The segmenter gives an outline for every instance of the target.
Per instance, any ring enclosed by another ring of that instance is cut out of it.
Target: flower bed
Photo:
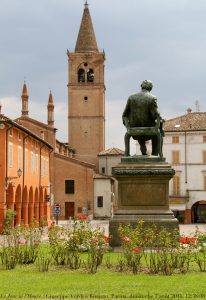
[[[6,236],[5,242],[0,245],[0,268],[8,270],[15,268],[17,264],[34,264],[39,271],[49,271],[51,266],[57,266],[72,270],[78,270],[90,273],[96,273],[102,264],[105,253],[107,252],[106,261],[104,261],[104,266],[112,271],[119,272],[123,272],[136,274],[141,273],[172,275],[170,274],[186,273],[198,268],[202,272],[206,272],[206,234],[198,232],[193,236],[179,236],[178,231],[169,232],[165,229],[159,230],[154,226],[147,227],[141,220],[134,229],[130,226],[120,226],[119,231],[122,243],[122,252],[118,255],[118,260],[114,262],[110,259],[109,249],[109,242],[110,238],[97,228],[91,229],[87,220],[81,219],[75,222],[68,228],[52,225],[48,231],[49,241],[46,247],[48,251],[42,251],[42,236],[43,232],[42,228],[24,228],[18,227],[10,230],[10,234]]]

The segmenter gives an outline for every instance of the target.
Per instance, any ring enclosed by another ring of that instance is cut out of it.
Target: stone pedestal
[[[118,207],[114,214],[113,218],[110,220],[109,229],[110,235],[112,236],[111,241],[111,246],[120,246],[120,240],[118,232],[118,228],[120,224],[124,225],[129,224],[136,227],[138,220],[144,220],[146,226],[154,223],[160,228],[164,227],[170,230],[178,227],[178,223],[169,207],[169,180],[174,176],[175,172],[168,163],[166,163],[164,158],[150,156],[136,156],[132,157],[126,157],[122,158],[121,163],[112,170],[113,175],[118,181]]]

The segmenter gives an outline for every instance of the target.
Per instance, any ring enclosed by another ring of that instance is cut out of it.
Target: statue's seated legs
[[[130,141],[131,135],[129,135],[126,131],[124,140],[125,142],[125,156],[130,156]]]
[[[139,142],[140,148],[142,155],[147,155],[146,140],[142,138],[137,138],[138,142]]]
[[[152,155],[157,156],[159,155],[159,150],[158,137],[154,135],[155,136],[133,136],[132,135],[133,139],[137,140],[140,146],[140,148],[142,155],[147,155],[147,152],[146,141],[151,140],[152,142]],[[130,141],[131,135],[129,135],[126,131],[125,138],[125,156],[130,156]]]
[[[157,136],[153,136],[151,137],[152,143],[152,153],[151,154],[155,156],[158,156],[159,154],[159,146],[158,137]]]

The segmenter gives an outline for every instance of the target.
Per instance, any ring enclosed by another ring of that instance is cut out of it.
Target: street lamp
[[[23,171],[22,171],[20,167],[17,171],[17,175],[19,176],[14,177],[10,177],[6,176],[5,179],[5,188],[7,191],[9,183],[11,183],[13,187],[14,185],[15,187],[15,183],[12,181],[15,180],[21,177]]]

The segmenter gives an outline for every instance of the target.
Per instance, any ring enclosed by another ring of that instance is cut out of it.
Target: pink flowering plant
[[[178,247],[178,234],[176,231],[170,232],[165,229],[159,229],[154,225],[149,226],[145,226],[144,221],[139,221],[135,227],[131,227],[130,225],[124,226],[119,226],[119,233],[121,238],[123,251],[128,267],[135,273],[139,272],[143,266],[146,266],[146,271],[152,274],[156,274],[161,273],[167,275],[173,274],[175,268],[174,265],[174,261],[173,257],[174,249]]]
[[[102,232],[98,229],[90,229],[86,221],[82,222],[75,221],[71,228],[65,228],[56,226],[52,226],[49,231],[49,238],[51,253],[56,263],[62,265],[67,265],[71,269],[79,269],[83,264],[89,273],[96,273],[97,269],[102,262],[103,256],[106,251],[107,251],[108,247],[109,238]],[[87,259],[82,262],[82,252],[87,252]]]
[[[87,250],[87,259],[85,263],[86,268],[89,273],[95,273],[97,272],[97,268],[102,264],[103,257],[106,251],[107,252],[109,248],[109,237],[105,236],[104,232],[100,231],[97,227],[97,229],[87,231],[87,234],[85,246]]]
[[[197,230],[196,229],[196,233],[194,239],[193,247],[195,248],[194,255],[194,260],[198,267],[201,272],[206,272],[206,233],[202,233]]]
[[[57,265],[63,265],[67,264],[67,256],[66,245],[67,235],[65,230],[63,227],[55,226],[51,226],[49,230],[49,242],[51,255]]]
[[[38,228],[34,228],[32,227],[26,228],[23,226],[18,226],[14,228],[10,228],[10,230],[5,237],[5,241],[3,246],[1,247],[0,254],[0,259],[2,267],[6,269],[10,269],[16,267],[17,263],[22,264],[30,264],[34,263],[37,257],[42,235],[42,231]]]
[[[142,246],[141,239],[141,234],[140,227],[142,227],[142,223],[139,223],[137,227],[133,228],[129,225],[128,225],[124,227],[121,225],[119,227],[119,234],[121,238],[123,251],[123,254],[125,258],[127,267],[135,274],[139,272],[140,273],[142,256],[143,254],[141,246]]]

